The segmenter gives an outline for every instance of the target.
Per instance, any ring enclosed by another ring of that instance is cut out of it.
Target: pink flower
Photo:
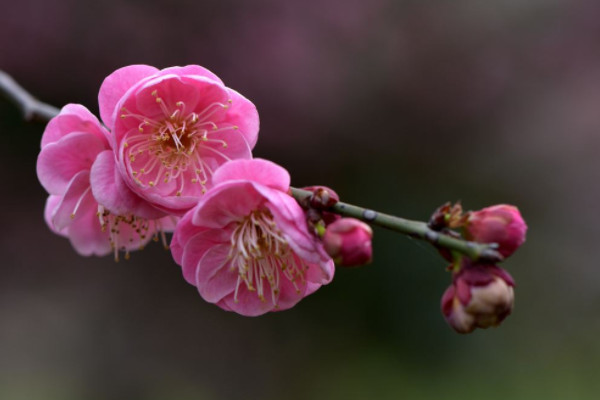
[[[108,141],[109,134],[89,111],[81,105],[69,104],[62,109],[59,115],[49,122],[42,137],[42,149],[38,158],[37,171],[40,182],[50,194],[45,207],[45,218],[49,226],[55,233],[68,237],[77,252],[83,255],[105,255],[113,251],[117,259],[119,250],[125,251],[127,255],[130,250],[136,250],[148,242],[152,237],[172,228],[174,224],[172,218],[159,218],[164,214],[135,195],[123,184],[115,170],[114,156]],[[138,212],[135,216],[132,211]]]
[[[334,260],[337,264],[345,266],[359,266],[371,262],[372,258],[372,239],[373,233],[371,227],[363,222],[353,218],[341,218],[327,226],[323,239],[324,249]]]
[[[247,99],[232,89],[226,87],[216,75],[199,66],[174,67],[161,70],[145,65],[133,65],[116,70],[104,80],[99,93],[100,115],[113,134],[114,148],[120,172],[126,183],[134,192],[154,205],[170,213],[182,214],[196,204],[201,196],[210,185],[211,176],[216,168],[228,160],[251,158],[251,150],[256,143],[259,125],[258,115],[255,106]]]
[[[333,261],[325,254],[318,240],[308,232],[304,211],[288,193],[290,177],[284,168],[265,160],[233,160],[219,168],[213,176],[214,187],[202,198],[197,206],[186,214],[177,226],[171,245],[172,253],[176,262],[181,265],[185,279],[197,288],[204,299],[221,307],[248,316],[255,316],[271,311],[288,309],[323,285],[331,281],[334,271]]]
[[[511,276],[505,270],[493,265],[466,265],[454,276],[453,283],[445,292],[441,301],[442,312],[448,323],[454,330],[460,333],[470,333],[476,328],[486,328],[499,325],[511,312],[514,304],[514,282]]]
[[[465,236],[468,240],[472,240],[482,243],[498,243],[498,252],[506,258],[512,254],[519,247],[524,243],[527,229],[527,226],[516,206],[502,204],[489,207],[470,213],[465,226]]]

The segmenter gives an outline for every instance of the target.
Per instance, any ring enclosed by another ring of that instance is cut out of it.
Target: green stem
[[[339,201],[327,210],[329,211],[344,216],[358,219],[373,225],[379,226],[429,242],[436,246],[460,252],[475,261],[481,261],[496,262],[501,261],[503,257],[495,250],[493,245],[487,244],[483,244],[452,237],[446,234],[430,229],[425,222],[409,220],[375,211]],[[305,204],[308,197],[312,196],[312,192],[306,190],[295,188],[291,188],[292,196],[301,204]]]

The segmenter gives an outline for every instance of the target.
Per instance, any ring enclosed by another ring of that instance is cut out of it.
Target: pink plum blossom
[[[172,67],[161,70],[145,65],[133,65],[116,70],[104,80],[99,93],[100,113],[103,121],[113,134],[114,148],[120,172],[125,182],[134,192],[154,205],[170,213],[181,214],[196,205],[199,199],[211,184],[211,176],[218,166],[232,159],[249,159],[258,136],[259,120],[255,106],[243,96],[228,87],[213,73],[199,66]]]
[[[221,307],[248,316],[255,316],[271,311],[288,309],[332,279],[334,272],[333,262],[324,251],[319,240],[308,231],[305,214],[302,209],[288,193],[290,180],[288,171],[270,161],[255,159],[230,161],[214,172],[213,179],[214,185],[200,201],[196,207],[188,212],[178,224],[171,245],[172,253],[176,262],[182,266],[183,275],[188,282],[196,286],[204,299]]]
[[[42,138],[42,149],[38,158],[37,171],[40,182],[50,194],[45,207],[45,219],[52,231],[69,238],[76,251],[82,255],[105,255],[113,252],[117,260],[119,250],[125,251],[127,256],[129,251],[138,249],[147,243],[150,239],[166,230],[172,230],[175,221],[172,217],[161,218],[164,213],[150,206],[126,187],[116,172],[114,156],[108,141],[109,133],[85,107],[75,104],[69,104],[63,108],[59,114],[48,123]]]

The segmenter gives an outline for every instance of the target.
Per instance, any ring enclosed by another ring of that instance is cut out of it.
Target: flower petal
[[[75,132],[63,137],[56,142],[49,144],[42,148],[37,161],[37,171],[38,177],[42,185],[50,194],[62,195],[65,191],[68,184],[75,175],[81,171],[90,169],[96,158],[97,154],[106,149],[106,144],[96,136],[85,132]]]
[[[270,290],[265,291],[265,300],[261,301],[258,297],[255,291],[249,291],[244,283],[239,286],[237,301],[235,299],[234,292],[222,299],[226,307],[227,307],[232,311],[245,316],[256,316],[264,314],[275,309],[275,305],[272,300]]]
[[[191,223],[192,211],[189,211],[178,221],[176,226],[169,246],[174,260],[178,265],[182,266],[182,261],[184,249],[185,246],[194,235],[198,233],[198,228]]]
[[[284,168],[270,161],[257,158],[249,160],[234,160],[221,166],[213,175],[213,184],[216,185],[224,182],[236,180],[246,180],[258,183],[273,189],[285,192],[289,191],[290,181],[290,175]]]
[[[301,300],[306,296],[307,286],[307,282],[304,283],[296,282],[297,286],[297,289],[289,279],[280,279],[280,293],[278,298],[276,310],[282,311],[290,308],[297,304]]]
[[[62,236],[68,236],[68,227],[64,227],[62,230],[57,229],[52,221],[55,211],[58,206],[61,202],[62,196],[50,195],[47,199],[44,211],[44,218],[49,228],[55,233]]]
[[[229,232],[222,230],[208,230],[200,231],[196,230],[196,234],[189,239],[183,246],[183,250],[178,264],[182,265],[182,272],[184,277],[190,284],[195,285],[197,284],[197,271],[201,259],[211,248],[228,243],[229,237]]]
[[[230,268],[230,259],[228,258],[230,246],[227,244],[213,246],[204,254],[199,263],[196,273],[196,285],[201,296],[207,301],[211,303],[216,303],[228,295],[235,291],[238,277],[238,270]]]
[[[69,226],[69,238],[74,248],[80,255],[85,256],[95,255],[100,256],[106,255],[112,252],[111,246],[109,241],[108,232],[102,231],[100,223],[95,210],[91,209],[84,209],[80,217],[74,220]]]
[[[305,261],[313,263],[318,263],[329,258],[317,244],[317,239],[308,230],[305,213],[294,198],[283,192],[259,186],[257,189],[267,200],[265,204],[270,211],[278,227],[284,235],[293,251],[301,257]]]
[[[195,225],[210,228],[222,228],[232,222],[238,221],[258,208],[264,201],[264,197],[257,192],[253,183],[245,181],[234,181],[221,184],[208,192],[201,200],[194,212],[192,217],[192,221]]]
[[[330,258],[329,260],[316,264],[309,264],[309,269],[307,270],[306,279],[310,284],[316,284],[317,287],[307,293],[307,295],[311,293],[315,290],[322,285],[328,284],[332,281],[335,271],[335,266],[334,261]]]
[[[89,171],[82,171],[75,175],[69,184],[60,202],[56,207],[52,215],[52,223],[57,230],[61,230],[70,225],[76,220],[87,214],[90,209],[95,215],[98,205],[91,192],[89,182]]]
[[[220,78],[213,73],[209,70],[203,67],[196,65],[188,65],[186,66],[177,66],[166,68],[160,71],[159,74],[160,75],[172,74],[180,76],[189,75],[193,75],[205,77],[213,80],[221,84],[223,84]]]
[[[249,100],[233,89],[227,88],[231,100],[231,104],[227,114],[227,118],[230,123],[238,126],[239,130],[245,138],[251,149],[254,148],[258,138],[259,126],[259,116],[255,105]]]
[[[209,134],[207,137],[209,141],[202,143],[199,147],[198,151],[203,161],[207,163],[212,170],[217,170],[221,165],[230,164],[226,161],[241,159],[251,159],[252,155],[251,150],[243,135],[237,130],[232,128],[232,129],[222,131],[215,134]],[[213,140],[216,142],[209,142]]]
[[[90,180],[94,196],[98,202],[112,213],[118,215],[125,215],[132,214],[136,216],[151,219],[155,219],[163,217],[165,213],[157,209],[131,191],[122,178],[120,172],[117,170],[113,150],[106,150],[99,154],[91,169]]]
[[[105,124],[110,128],[114,127],[115,109],[119,101],[128,90],[142,80],[157,73],[159,70],[154,67],[146,65],[131,65],[116,70],[105,79],[102,84],[99,93],[98,102],[99,100],[100,115]]]
[[[122,104],[120,102],[118,108],[124,107],[133,112],[137,112],[152,119],[164,119],[165,115],[160,103],[156,100],[159,96],[169,110],[175,110],[179,101],[185,103],[185,112],[196,111],[202,119],[202,114],[212,103],[220,103],[226,106],[229,95],[224,86],[208,78],[199,76],[187,76],[183,77],[171,74],[158,76],[145,82],[136,88],[133,96],[124,96]],[[227,110],[221,107],[212,115],[211,120],[220,120]],[[115,121],[115,126],[119,126],[119,121]]]
[[[42,148],[51,143],[56,142],[66,135],[75,132],[87,132],[98,137],[98,138],[106,142],[109,134],[100,123],[96,117],[84,106],[77,104],[68,104],[63,107],[58,115],[50,120],[44,131],[41,142]]]

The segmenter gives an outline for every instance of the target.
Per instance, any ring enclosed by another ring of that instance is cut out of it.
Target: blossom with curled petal
[[[145,65],[131,65],[115,71],[104,80],[99,93],[100,114],[104,122],[113,134],[114,148],[120,171],[127,185],[137,194],[154,205],[170,213],[182,214],[195,205],[211,183],[211,176],[217,167],[229,160],[251,158],[251,150],[256,143],[259,125],[258,115],[255,106],[247,99],[232,89],[226,87],[216,75],[200,66],[171,67],[161,70]]]
[[[232,161],[221,166],[213,176],[213,186],[194,209],[190,210],[177,225],[171,245],[172,253],[176,262],[181,265],[185,279],[197,288],[204,299],[221,307],[248,316],[255,316],[271,311],[288,309],[323,285],[331,281],[334,271],[333,261],[325,253],[319,240],[308,232],[304,211],[288,193],[290,178],[286,170],[270,161],[255,159]]]
[[[171,216],[163,218],[164,212],[154,208],[130,191],[122,182],[116,172],[114,157],[108,141],[109,133],[85,107],[75,104],[69,104],[62,109],[59,114],[49,122],[42,137],[41,150],[37,164],[37,171],[40,182],[50,194],[45,207],[45,219],[51,229],[56,233],[69,238],[76,251],[83,255],[105,255],[113,252],[118,260],[118,251],[126,251],[126,258],[130,251],[142,247],[154,236],[162,235],[165,242],[163,231],[173,229],[175,221]]]

